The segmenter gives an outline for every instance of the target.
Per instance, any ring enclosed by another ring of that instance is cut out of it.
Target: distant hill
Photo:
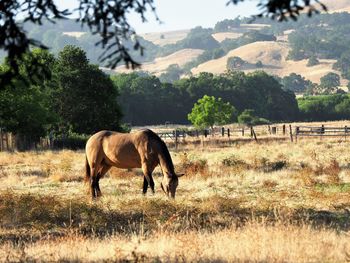
[[[150,73],[158,76],[159,75],[165,71],[169,66],[173,64],[177,64],[181,67],[182,66],[186,63],[191,61],[197,57],[205,51],[198,49],[182,49],[167,56],[161,57],[156,58],[153,62],[143,63],[140,70],[149,72]],[[129,73],[133,71],[130,69],[126,69],[125,66],[120,66],[114,70],[114,72],[125,73]]]
[[[146,40],[151,42],[157,45],[162,46],[169,44],[174,44],[179,41],[185,38],[190,31],[191,30],[175,30],[177,31],[161,32],[157,32],[141,34],[141,38],[142,37]]]
[[[324,15],[316,15],[312,18],[302,17],[296,22],[280,23],[265,19],[259,20],[263,24],[246,24],[233,21],[231,26],[229,21],[223,21],[219,27],[215,27],[207,37],[211,36],[219,44],[218,48],[208,50],[188,49],[184,52],[175,48],[178,44],[189,36],[190,31],[184,30],[180,31],[146,34],[144,38],[171,51],[171,47],[177,51],[165,56],[157,57],[152,61],[144,64],[142,69],[156,75],[162,74],[168,65],[177,64],[196,76],[201,72],[210,72],[216,74],[224,73],[227,69],[227,60],[232,57],[241,57],[246,63],[236,70],[248,72],[256,70],[263,70],[271,74],[283,77],[292,73],[296,73],[315,83],[320,83],[320,78],[333,71],[341,76],[341,85],[346,86],[348,82],[343,73],[335,69],[334,65],[343,53],[350,52],[347,36],[350,36],[350,15],[337,14],[341,11],[350,9],[350,0],[331,1],[325,0],[330,12]],[[308,66],[310,56],[316,56],[319,63],[312,66]],[[216,31],[216,28],[220,29],[227,27],[228,31]],[[115,72],[125,72],[124,68],[120,67]],[[270,35],[275,37],[274,41],[268,41]],[[293,43],[289,42],[292,35]],[[261,37],[266,39],[259,41]],[[305,35],[305,39],[300,38]],[[338,27],[341,31],[337,32]],[[208,34],[210,30],[206,29]]]
[[[263,42],[255,42],[238,48],[231,51],[224,57],[206,62],[193,69],[192,68],[192,73],[196,75],[203,71],[218,74],[225,72],[228,58],[236,56],[240,57],[248,63],[239,70],[247,72],[258,70],[263,70],[271,74],[280,76],[281,77],[288,75],[293,72],[301,75],[313,82],[318,83],[320,82],[320,78],[330,72],[335,72],[340,75],[339,72],[332,69],[332,67],[336,60],[328,60],[324,59],[320,60],[320,64],[312,67],[307,67],[307,59],[298,61],[287,60],[287,58],[289,47],[288,43],[280,42],[272,42],[267,41]],[[256,62],[261,61],[263,65],[262,67],[256,67]],[[347,80],[342,80],[343,84],[347,84]]]
[[[257,19],[254,24],[249,24],[250,18],[243,18],[227,19],[220,21],[212,28],[206,28],[198,27],[189,29],[166,32],[148,33],[140,35],[141,43],[145,48],[144,56],[140,56],[139,52],[134,52],[132,48],[133,44],[126,42],[134,59],[142,64],[141,70],[158,76],[166,71],[170,65],[177,64],[185,75],[192,74],[196,75],[203,71],[218,74],[227,71],[227,60],[232,57],[239,57],[247,62],[238,69],[246,72],[261,70],[282,77],[294,72],[303,76],[313,82],[319,83],[321,77],[330,72],[335,72],[343,77],[341,81],[342,85],[347,85],[350,74],[346,72],[347,68],[347,55],[350,51],[350,15],[338,12],[350,11],[350,0],[322,0],[329,8],[329,14],[315,15],[310,19],[304,15],[300,17],[297,22],[292,21],[280,23],[269,19]],[[57,54],[66,45],[76,45],[84,49],[91,62],[98,64],[102,49],[94,45],[100,38],[89,33],[87,29],[83,28],[73,20],[58,20],[55,24],[46,22],[41,27],[31,24],[24,24],[30,36],[42,42],[50,47],[52,52]],[[312,56],[316,57],[320,63],[311,67],[307,67],[308,59]],[[131,72],[122,65],[113,70],[107,70],[111,73]],[[338,67],[333,66],[343,58]],[[340,69],[341,73],[333,68]],[[0,53],[0,58],[5,54]],[[101,67],[105,66],[100,63]]]

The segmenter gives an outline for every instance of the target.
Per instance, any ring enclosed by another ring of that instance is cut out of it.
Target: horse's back
[[[100,131],[89,138],[89,139],[86,145],[86,154],[91,156],[90,160],[91,159],[101,159],[109,165],[114,166],[121,168],[134,168],[141,167],[141,159],[140,152],[143,152],[142,148],[147,147],[147,137],[143,132],[127,133],[122,133],[111,131]]]

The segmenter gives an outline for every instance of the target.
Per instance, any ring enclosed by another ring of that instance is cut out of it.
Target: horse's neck
[[[162,171],[163,169],[163,174],[166,175],[166,174],[173,175],[174,173],[173,165],[168,162],[172,160],[168,160],[162,155],[164,154],[159,154],[159,161]]]

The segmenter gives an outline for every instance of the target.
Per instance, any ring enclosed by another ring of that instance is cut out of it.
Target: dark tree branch
[[[261,0],[257,6],[258,6],[261,11],[262,12],[258,14],[254,17],[267,17],[281,21],[286,21],[290,18],[291,19],[296,20],[302,10],[307,9],[308,16],[312,16],[314,13],[318,13],[322,10],[327,11],[327,7],[322,3],[318,0]],[[226,4],[237,4],[245,0],[229,0]]]

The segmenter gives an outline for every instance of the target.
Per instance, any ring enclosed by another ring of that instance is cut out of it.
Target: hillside
[[[193,60],[201,54],[203,53],[203,50],[197,49],[183,49],[181,50],[176,52],[170,55],[156,58],[154,61],[147,63],[142,64],[141,69],[142,71],[146,71],[151,73],[155,75],[159,75],[164,71],[168,68],[167,67],[173,64],[178,64],[181,68],[184,64]],[[122,73],[129,73],[133,71],[130,69],[126,69],[125,66],[120,66],[115,69],[115,72]]]
[[[146,33],[141,35],[144,39],[153,43],[157,45],[162,46],[169,44],[174,44],[178,41],[182,40],[186,37],[190,30],[175,30],[177,31],[160,32]]]
[[[184,75],[190,73],[197,74],[202,71],[211,72],[217,74],[222,73],[226,70],[227,58],[237,56],[248,62],[241,69],[247,72],[259,69],[282,77],[294,72],[303,76],[311,81],[319,83],[321,77],[330,72],[335,72],[350,79],[347,69],[346,61],[339,62],[342,56],[347,57],[346,52],[350,52],[349,44],[350,38],[350,15],[338,13],[350,10],[350,0],[323,0],[329,10],[328,14],[315,15],[312,19],[301,16],[297,22],[292,21],[280,23],[267,19],[257,19],[254,24],[248,24],[250,18],[243,18],[227,19],[217,22],[213,28],[206,28],[198,27],[189,29],[165,32],[147,33],[141,35],[141,44],[145,49],[144,56],[132,49],[132,43],[127,43],[131,56],[143,65],[141,70],[157,75],[166,71],[169,65],[178,64]],[[51,52],[57,55],[66,45],[75,45],[84,49],[90,62],[102,65],[98,58],[103,50],[95,45],[99,38],[86,32],[74,20],[56,21],[56,24],[46,23],[40,27],[28,24],[25,25],[26,30],[38,40],[51,48]],[[307,67],[308,60],[311,56],[316,57],[321,63],[312,67]],[[122,65],[115,70],[110,72],[131,72]],[[342,72],[334,71],[333,66],[337,61],[344,66],[336,68]],[[260,60],[264,66],[259,68],[254,65]],[[346,85],[348,81],[342,78],[341,85]],[[5,56],[0,53],[0,58]],[[290,60],[286,60],[289,54]]]
[[[341,74],[331,68],[336,61],[334,60],[320,60],[320,64],[312,67],[306,67],[307,60],[296,61],[288,60],[286,59],[288,54],[289,48],[288,43],[280,42],[265,41],[263,42],[255,42],[238,48],[231,51],[224,57],[206,62],[193,69],[192,68],[192,73],[196,75],[202,72],[210,72],[216,74],[224,73],[226,70],[227,59],[231,57],[237,56],[248,62],[246,66],[242,68],[243,71],[248,72],[261,69],[271,74],[280,76],[281,77],[288,75],[293,72],[299,74],[312,81],[313,82],[320,83],[320,78],[329,72],[335,72]],[[260,61],[264,64],[263,68],[256,68],[255,63]],[[342,84],[346,84],[347,80],[342,80]]]

